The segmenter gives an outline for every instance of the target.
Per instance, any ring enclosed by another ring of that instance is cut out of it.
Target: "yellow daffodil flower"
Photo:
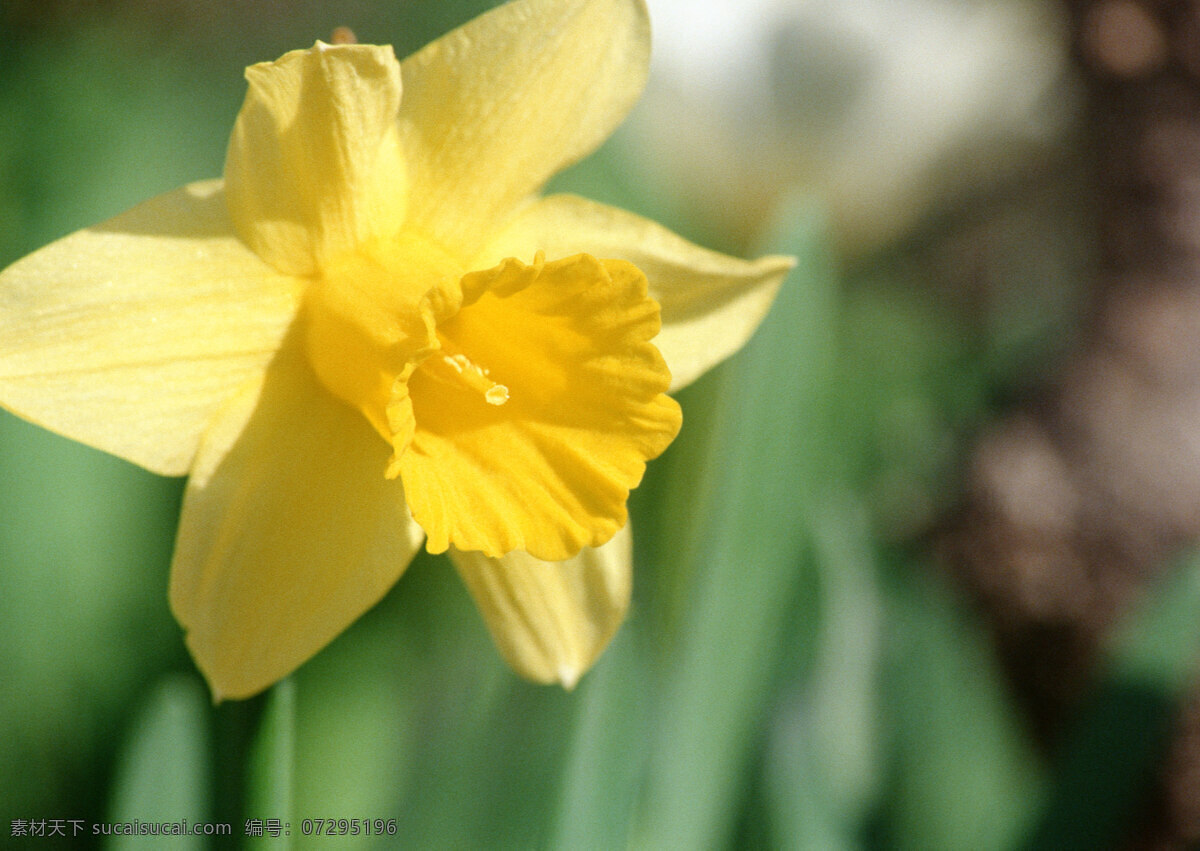
[[[297,668],[386,593],[421,546],[451,555],[510,665],[530,679],[573,685],[613,636],[629,601],[631,563],[627,495],[680,428],[680,408],[665,392],[687,383],[741,346],[766,312],[791,261],[774,257],[748,262],[709,252],[629,213],[570,196],[537,196],[546,179],[591,151],[612,132],[640,93],[648,69],[649,23],[641,0],[519,0],[492,10],[398,64],[390,47],[321,44],[248,69],[249,92],[232,132],[223,179],[191,184],[48,246],[0,273],[0,404],[33,422],[166,475],[189,475],[171,577],[170,600],[194,657],[218,698],[250,696]]]

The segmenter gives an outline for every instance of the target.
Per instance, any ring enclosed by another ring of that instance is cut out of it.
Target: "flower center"
[[[305,340],[309,361],[325,388],[360,411],[393,450],[383,475],[401,478],[412,515],[425,531],[430,552],[443,552],[451,545],[496,556],[519,549],[543,560],[560,560],[607,541],[625,522],[628,491],[641,480],[646,460],[659,454],[679,430],[679,407],[664,395],[671,377],[652,339],[660,328],[659,307],[648,295],[645,276],[632,264],[582,254],[547,262],[539,251],[531,265],[510,257],[491,269],[468,271],[434,244],[402,236],[383,246],[372,244],[326,268],[304,295]]]
[[[409,377],[418,369],[478,390],[491,401],[508,392],[487,377],[487,372],[462,355],[444,349],[445,341],[437,332],[438,325],[457,313],[463,301],[459,282],[464,270],[450,255],[425,239],[404,236],[384,247],[371,246],[332,265],[309,287],[305,299],[307,357],[320,380],[330,392],[361,411],[379,434],[399,451],[412,435],[398,433],[392,410]],[[459,371],[444,360],[449,354]]]
[[[488,404],[498,406],[505,404],[511,398],[508,387],[493,380],[488,369],[473,362],[465,354],[452,352],[443,336],[439,337],[441,344],[441,351],[428,357],[419,367],[434,381],[446,384],[463,385],[472,390],[481,393]]]

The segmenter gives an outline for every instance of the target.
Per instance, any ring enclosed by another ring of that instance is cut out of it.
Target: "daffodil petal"
[[[236,238],[227,214],[219,180],[187,186],[142,204],[102,224],[71,234],[0,272],[0,405],[33,422],[167,476],[187,473],[206,423],[239,386],[265,368],[294,316],[299,298],[299,282],[272,269]]]
[[[508,256],[527,256],[540,249],[550,258],[584,252],[600,257],[624,259],[639,267],[648,278],[650,295],[661,304],[663,329],[655,341],[673,373],[672,390],[682,388],[742,347],[765,317],[786,274],[794,266],[794,259],[775,255],[747,261],[699,247],[656,223],[623,210],[570,195],[552,195],[530,204],[505,227],[472,265],[485,268]]]
[[[649,24],[642,0],[518,0],[499,6],[427,46],[401,63],[405,94],[399,117],[412,182],[410,221],[446,244],[460,249],[489,232],[497,214],[506,214],[521,200],[538,190],[550,176],[594,150],[619,124],[643,89],[649,61]]]
[[[242,390],[206,434],[186,491],[170,586],[171,607],[187,634],[187,644],[218,698],[245,697],[262,690],[310,658],[385,594],[406,568],[424,536],[410,518],[400,482],[384,478],[389,449],[360,414],[325,392],[302,357],[300,341],[289,338],[263,379]]]
[[[632,581],[632,538],[627,525],[602,547],[583,549],[578,555],[561,562],[545,562],[518,551],[495,560],[476,552],[449,551],[452,560],[475,600],[496,643],[507,662],[521,676],[540,683],[558,682],[570,690],[603,652],[622,623],[630,601]]]
[[[311,275],[326,262],[371,240],[394,236],[402,225],[407,194],[404,162],[395,121],[401,98],[399,65],[390,46],[354,45],[331,46],[318,42],[314,48],[289,52],[275,62],[254,64],[245,70],[249,88],[230,140],[225,167],[229,210],[241,236],[259,254],[282,272]]]
[[[526,266],[515,259],[463,278],[464,308],[437,329],[443,348],[413,372],[406,385],[415,428],[409,448],[395,459],[414,517],[427,533],[430,552],[440,552],[452,546],[497,557],[518,549],[553,562],[570,558],[584,546],[600,546],[626,523],[628,492],[642,480],[646,462],[660,454],[679,431],[681,416],[678,405],[664,394],[671,376],[651,341],[659,327],[657,304],[646,297],[644,276],[631,264],[580,256]]]

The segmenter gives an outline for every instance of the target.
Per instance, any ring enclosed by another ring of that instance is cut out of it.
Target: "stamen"
[[[346,26],[339,26],[333,30],[330,43],[334,45],[350,45],[357,44],[357,38],[353,30]]]
[[[509,391],[505,385],[495,384],[484,393],[485,399],[489,404],[497,406],[503,405],[509,398]]]
[[[434,373],[441,372],[447,375],[453,375],[460,382],[481,393],[488,404],[500,406],[509,400],[510,395],[507,387],[492,380],[488,370],[477,365],[464,355],[457,354],[442,354],[439,359],[436,355],[425,363],[430,366],[443,365],[449,369],[433,369]]]

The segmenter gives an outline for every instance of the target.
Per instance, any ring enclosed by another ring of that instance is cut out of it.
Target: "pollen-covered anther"
[[[457,381],[476,391],[480,392],[487,403],[496,406],[502,405],[509,400],[510,396],[507,386],[497,383],[490,378],[490,371],[476,364],[460,352],[455,354],[443,354],[437,362],[450,368],[437,371],[453,375]]]

